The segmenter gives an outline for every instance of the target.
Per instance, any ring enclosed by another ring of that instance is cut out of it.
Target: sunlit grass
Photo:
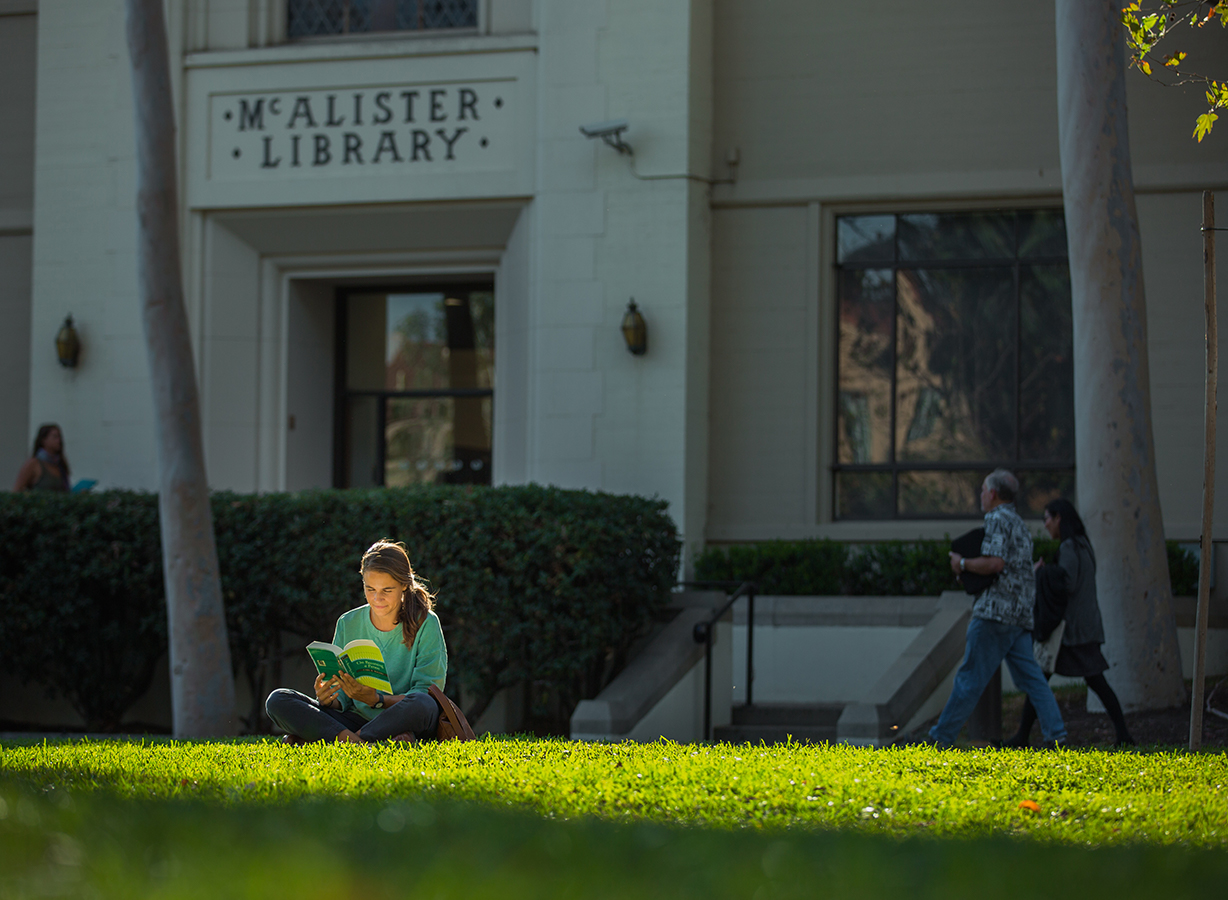
[[[105,792],[108,796],[157,800],[201,800],[223,806],[282,804],[304,798],[403,800],[443,798],[511,808],[557,818],[589,817],[723,828],[795,828],[961,836],[1016,835],[1048,842],[1105,845],[1142,842],[1228,849],[1228,756],[1220,754],[1005,751],[944,752],[925,747],[874,750],[844,746],[777,745],[588,744],[557,740],[487,738],[479,741],[396,745],[286,747],[269,739],[217,743],[95,741],[8,745],[0,759],[0,776],[46,794]]]
[[[163,740],[0,744],[0,897],[427,897],[868,897],[1035,897],[1039,880],[1052,897],[1177,898],[1216,896],[1228,879],[1228,757],[1215,755],[1072,752],[944,752],[922,747],[880,751],[843,747],[648,744],[594,745],[551,740],[489,738],[463,744],[286,747],[270,740],[198,743]]]

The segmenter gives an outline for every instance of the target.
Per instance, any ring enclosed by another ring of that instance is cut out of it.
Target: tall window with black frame
[[[1005,465],[1020,475],[1020,514],[1038,515],[1048,499],[1073,493],[1075,451],[1071,301],[1064,218],[1060,209],[842,216],[837,218],[837,390],[833,476],[834,516],[838,519],[951,518],[979,516],[978,486],[986,473]]]
[[[414,30],[461,29],[475,29],[478,23],[477,0],[287,0],[287,37],[294,38],[346,34]]]
[[[396,291],[345,291],[337,302],[338,374],[334,485],[338,487],[396,487],[426,483],[491,484],[495,355],[493,290],[489,284],[458,284]]]

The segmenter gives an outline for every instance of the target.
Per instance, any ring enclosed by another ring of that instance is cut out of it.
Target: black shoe
[[[1022,749],[1030,747],[1029,735],[1016,734],[1002,742],[1001,746],[1005,748]]]

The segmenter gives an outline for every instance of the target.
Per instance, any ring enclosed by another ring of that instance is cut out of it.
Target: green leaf
[[[1147,61],[1143,60],[1139,63],[1140,69],[1146,74],[1150,76],[1151,74],[1151,69],[1150,65]]]
[[[1204,136],[1210,133],[1214,123],[1218,117],[1214,112],[1208,112],[1198,117],[1196,128],[1193,134],[1200,143]]]
[[[1188,53],[1180,50],[1178,53],[1166,56],[1164,64],[1167,67],[1177,67],[1187,57]]]

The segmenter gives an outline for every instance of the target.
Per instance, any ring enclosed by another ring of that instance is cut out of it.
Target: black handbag
[[[985,529],[981,527],[972,530],[954,539],[951,544],[951,550],[963,558],[976,558],[982,555],[981,547],[985,536]],[[960,572],[958,577],[966,593],[975,596],[979,595],[997,580],[999,574],[989,575],[984,575],[968,571]]]

